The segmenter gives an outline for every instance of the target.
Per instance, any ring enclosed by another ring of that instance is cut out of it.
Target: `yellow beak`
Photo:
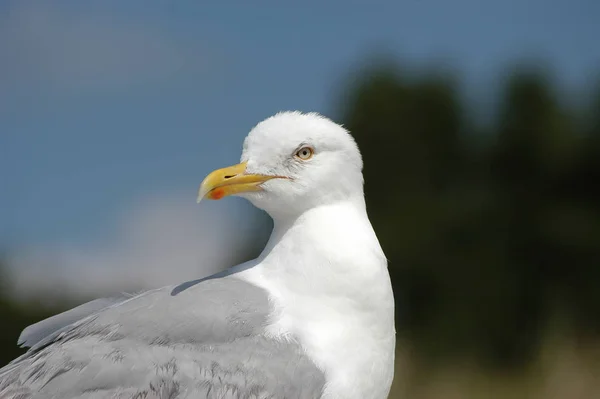
[[[260,184],[280,176],[271,176],[252,174],[246,174],[246,162],[216,170],[210,173],[202,182],[199,189],[197,203],[206,198],[214,200],[218,200],[226,196],[232,195],[245,192],[260,191]]]

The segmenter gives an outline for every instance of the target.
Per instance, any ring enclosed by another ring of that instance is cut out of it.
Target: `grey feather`
[[[263,333],[271,311],[265,290],[230,276],[194,283],[174,292],[175,287],[167,287],[143,293],[137,296],[87,304],[55,319],[36,324],[23,333],[24,343],[33,343],[33,348],[0,371],[0,399],[72,398],[106,399],[111,398],[162,398],[320,398],[326,378],[296,342],[271,339]],[[49,336],[40,338],[47,331]],[[63,327],[62,322],[71,322]]]
[[[74,308],[70,310],[51,317],[29,326],[23,330],[18,340],[18,345],[22,347],[32,347],[42,341],[57,334],[64,327],[68,326],[83,318],[96,313],[101,310],[131,297],[123,294],[122,296],[113,298],[102,298],[91,301]]]

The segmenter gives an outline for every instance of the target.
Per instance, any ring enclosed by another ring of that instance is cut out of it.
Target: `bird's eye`
[[[295,155],[298,159],[305,161],[309,159],[313,156],[314,152],[314,151],[311,147],[305,146],[307,147],[303,147],[296,152]]]

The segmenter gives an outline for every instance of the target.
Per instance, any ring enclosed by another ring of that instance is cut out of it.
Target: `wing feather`
[[[48,318],[27,327],[23,330],[18,340],[18,346],[30,348],[54,335],[58,332],[84,318],[94,314],[106,308],[132,297],[124,294],[122,296],[110,298],[102,298],[91,301],[64,312]]]
[[[167,287],[131,297],[90,303],[32,326],[22,334],[25,343],[34,345],[27,353],[0,370],[0,397],[4,399],[53,398],[207,398],[313,398],[320,397],[325,381],[324,375],[294,342],[271,339],[263,333],[271,310],[266,291],[230,276],[187,285],[183,291]]]

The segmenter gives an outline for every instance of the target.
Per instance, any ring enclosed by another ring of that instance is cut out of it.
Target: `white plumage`
[[[292,179],[273,179],[263,184],[264,191],[242,194],[258,207],[267,211],[274,219],[274,230],[265,250],[252,267],[239,276],[269,291],[277,310],[267,331],[276,338],[296,337],[312,359],[325,371],[327,382],[324,398],[387,398],[393,377],[395,340],[393,295],[387,269],[387,261],[368,218],[363,191],[362,160],[356,143],[345,129],[320,115],[292,112],[278,114],[255,127],[246,139],[241,160],[247,162],[247,170],[253,173],[287,176]],[[315,156],[308,162],[290,162],[285,157],[304,144],[315,148]]]

